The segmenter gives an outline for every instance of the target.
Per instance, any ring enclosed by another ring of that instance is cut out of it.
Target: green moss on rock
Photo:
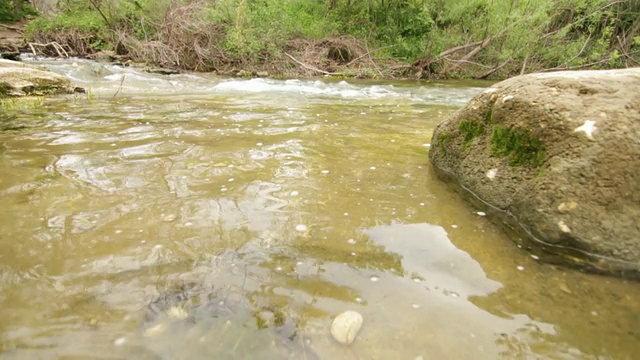
[[[469,145],[473,139],[484,134],[485,130],[485,124],[473,121],[460,121],[458,126],[459,130],[463,135],[462,151],[466,150]]]
[[[445,156],[447,153],[446,146],[453,140],[453,136],[451,134],[445,133],[441,133],[438,137],[438,141],[440,149]]]
[[[529,131],[523,129],[513,128],[508,128],[497,125],[492,127],[491,144],[491,156],[507,157],[509,165],[514,166],[522,166],[527,165],[533,167],[537,167],[542,164],[546,150],[541,140],[531,135]]]

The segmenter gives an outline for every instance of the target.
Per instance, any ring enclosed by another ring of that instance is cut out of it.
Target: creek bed
[[[194,74],[162,76],[80,60],[32,61],[66,75],[91,91],[86,95],[50,98],[5,116],[0,133],[0,191],[2,195],[0,249],[0,355],[3,359],[108,358],[194,359],[222,358],[417,359],[494,359],[498,358],[631,359],[640,354],[640,285],[636,282],[592,275],[543,263],[513,242],[436,178],[428,162],[429,140],[435,124],[463,105],[489,83],[442,82],[436,83],[311,80],[228,79]],[[336,342],[329,333],[332,317],[346,310],[357,310],[365,322],[355,342],[348,348]]]

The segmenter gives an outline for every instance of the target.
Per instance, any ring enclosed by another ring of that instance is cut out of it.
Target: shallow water
[[[635,359],[640,353],[640,283],[586,274],[541,263],[525,249],[521,249],[436,178],[428,162],[428,147],[433,127],[483,89],[484,83],[405,83],[302,80],[238,80],[190,74],[165,77],[77,60],[38,62],[91,89],[89,95],[45,99],[41,104],[12,113],[0,131],[0,192],[3,200],[0,221],[0,359],[94,358],[99,359],[282,359],[530,359]],[[364,316],[364,326],[352,346],[339,345],[329,334],[332,317],[345,310],[356,310]]]

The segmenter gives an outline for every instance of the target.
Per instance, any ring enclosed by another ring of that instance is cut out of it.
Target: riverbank
[[[351,78],[408,79],[441,79],[464,78],[497,80],[532,72],[578,69],[620,68],[638,66],[640,62],[640,20],[635,16],[640,10],[640,4],[605,0],[591,1],[567,0],[558,5],[555,1],[545,1],[535,5],[500,1],[488,3],[481,1],[374,1],[359,3],[335,1],[310,2],[299,0],[282,3],[275,1],[220,0],[215,2],[195,0],[180,2],[159,1],[109,2],[80,1],[58,4],[57,9],[37,18],[26,27],[25,35],[28,41],[50,46],[39,46],[32,51],[48,55],[110,58],[124,63],[128,61],[169,69],[190,70],[236,76],[307,77],[326,75]]]

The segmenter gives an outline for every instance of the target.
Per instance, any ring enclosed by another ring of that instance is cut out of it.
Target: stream
[[[25,60],[65,75],[89,93],[34,100],[0,120],[0,313],[0,359],[602,359],[636,359],[640,357],[640,282],[588,274],[545,263],[526,249],[518,247],[478,209],[472,207],[436,177],[427,157],[434,126],[489,86],[488,82],[413,82],[317,80],[231,79],[208,74],[155,75],[129,68],[83,60]],[[346,347],[329,334],[333,317],[346,310],[356,310],[365,320],[354,343]]]

